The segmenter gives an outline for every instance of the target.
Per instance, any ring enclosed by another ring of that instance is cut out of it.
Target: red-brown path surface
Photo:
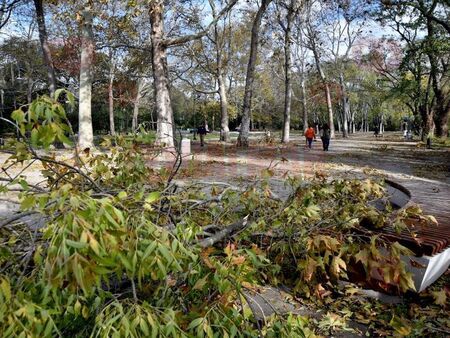
[[[320,141],[314,143],[311,150],[305,148],[304,140],[299,138],[295,139],[288,145],[266,145],[256,141],[247,149],[238,149],[232,144],[225,145],[218,142],[209,141],[203,149],[195,140],[192,146],[192,155],[184,157],[180,177],[186,176],[196,179],[231,182],[241,177],[250,178],[261,173],[264,169],[272,167],[276,177],[280,178],[285,174],[310,176],[316,171],[321,171],[331,176],[346,175],[350,174],[359,177],[375,172],[403,185],[411,192],[412,200],[420,205],[426,214],[433,214],[441,225],[450,226],[450,149],[434,149],[430,150],[419,147],[416,142],[406,141],[398,134],[389,134],[383,138],[374,138],[372,134],[356,134],[347,139],[340,139],[332,140],[329,152],[323,152]],[[283,184],[279,185],[277,193],[283,193]],[[156,162],[149,165],[158,165]]]

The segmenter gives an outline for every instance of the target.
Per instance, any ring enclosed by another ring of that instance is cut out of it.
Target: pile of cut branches
[[[144,156],[131,137],[116,137],[114,146],[103,144],[104,149],[79,153],[75,148],[73,157],[63,160],[48,149],[56,140],[72,146],[74,135],[64,113],[63,95],[70,105],[74,98],[69,92],[57,91],[55,98],[40,97],[30,107],[15,111],[12,118],[23,139],[7,145],[11,155],[4,168],[2,192],[19,191],[20,213],[0,221],[0,334],[6,337],[25,336],[178,337],[294,337],[311,336],[325,331],[303,316],[276,314],[260,323],[251,310],[245,291],[259,285],[283,285],[291,288],[293,294],[322,302],[336,294],[338,280],[347,280],[350,274],[358,274],[370,279],[374,270],[381,271],[386,284],[394,285],[403,291],[413,288],[412,280],[399,257],[409,251],[397,243],[390,247],[371,232],[371,228],[389,225],[394,216],[389,207],[379,212],[370,202],[384,197],[384,190],[380,182],[353,180],[328,180],[321,175],[307,182],[292,178],[286,181],[294,193],[284,201],[271,192],[270,177],[237,186],[222,182],[174,181],[179,161],[171,174],[147,167]],[[33,184],[27,181],[26,170],[35,162],[40,163],[44,181]]]

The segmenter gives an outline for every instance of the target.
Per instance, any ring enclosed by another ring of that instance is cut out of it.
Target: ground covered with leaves
[[[271,169],[263,170],[257,179],[236,184],[190,180],[175,180],[177,164],[172,171],[150,168],[136,139],[117,137],[113,143],[107,141],[96,151],[74,152],[73,157],[62,161],[47,150],[56,141],[72,146],[73,134],[64,114],[63,95],[71,102],[70,93],[58,91],[55,99],[40,97],[26,111],[20,109],[12,115],[23,140],[10,142],[4,149],[12,154],[5,165],[2,192],[20,191],[20,213],[0,221],[0,335],[7,337],[312,337],[355,331],[370,336],[379,335],[446,336],[449,332],[447,275],[425,294],[416,295],[411,276],[400,257],[412,253],[398,243],[387,243],[378,234],[378,228],[394,226],[398,230],[404,229],[406,218],[417,217],[431,224],[433,220],[414,207],[399,211],[391,209],[382,180],[332,179],[322,174],[306,180],[296,177],[286,177],[285,188],[292,192],[287,198],[279,197],[270,187]],[[308,308],[307,312],[275,313],[260,319],[250,305],[250,295],[268,285],[287,290],[293,302]],[[360,287],[368,284],[372,287],[404,295],[400,304],[385,304],[363,297]],[[45,181],[35,185],[27,182],[25,169],[36,160],[42,164]],[[7,173],[18,167],[22,168],[14,175]],[[383,278],[374,280],[374,270]]]

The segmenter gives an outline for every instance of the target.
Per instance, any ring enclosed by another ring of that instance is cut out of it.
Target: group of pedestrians
[[[323,149],[324,151],[328,151],[331,135],[331,131],[327,123],[324,124],[320,126],[319,135],[322,141]],[[307,128],[304,135],[306,139],[306,143],[309,149],[313,148],[312,147],[312,143],[316,138],[316,134],[315,129],[311,126]]]
[[[330,142],[331,135],[331,131],[329,125],[325,123],[319,127],[319,135],[322,141],[323,149],[324,151],[328,151]],[[316,138],[316,133],[314,127],[310,126],[310,127],[306,129],[304,135],[306,139],[307,148],[312,149],[312,143]],[[197,133],[200,137],[201,148],[203,147],[206,134],[210,132],[209,131],[206,125],[200,125],[194,132],[194,140]]]

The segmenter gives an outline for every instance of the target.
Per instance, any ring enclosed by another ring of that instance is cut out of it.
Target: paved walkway
[[[263,169],[272,168],[275,178],[280,178],[286,175],[302,175],[306,177],[310,176],[316,171],[321,171],[333,177],[350,174],[358,177],[362,177],[368,174],[377,174],[382,175],[405,186],[411,192],[413,200],[421,206],[425,213],[434,215],[441,224],[450,224],[450,149],[429,150],[419,146],[418,142],[404,141],[400,134],[388,134],[383,138],[375,138],[370,134],[355,134],[348,139],[340,139],[332,140],[329,153],[321,150],[321,141],[313,143],[313,149],[309,150],[305,146],[303,138],[294,138],[289,145],[267,145],[254,142],[249,149],[237,149],[233,144],[225,145],[218,142],[209,142],[203,149],[195,140],[192,146],[192,156],[185,157],[181,173],[196,178],[221,181],[232,181],[239,177],[250,178],[260,174]]]

